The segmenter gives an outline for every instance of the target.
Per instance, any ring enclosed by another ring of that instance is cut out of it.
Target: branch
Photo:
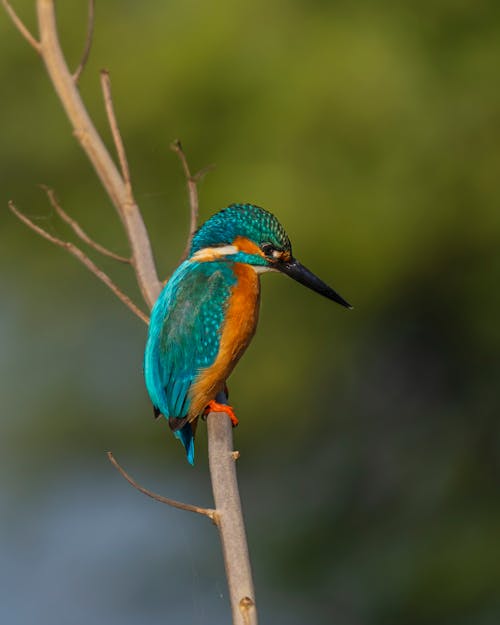
[[[202,169],[195,174],[191,175],[190,169],[180,140],[177,139],[171,143],[170,147],[178,156],[182,166],[185,175],[188,193],[190,208],[190,226],[187,241],[179,262],[183,262],[188,257],[192,239],[197,228],[198,217],[199,213],[199,200],[197,186],[198,183],[207,172],[215,166],[210,165]]]
[[[151,246],[143,220],[137,205],[131,199],[129,190],[92,122],[86,110],[63,55],[58,38],[55,17],[53,0],[37,0],[38,23],[41,40],[41,55],[45,63],[47,71],[73,128],[73,132],[90,160],[98,176],[106,190],[123,224],[132,252],[132,263],[140,289],[147,304],[151,307],[156,299],[161,289],[161,283],[158,278],[153,257]]]
[[[106,70],[101,70],[101,83],[106,111],[115,146],[117,152],[124,181],[127,193],[127,200],[130,204],[134,203],[132,191],[129,167],[124,146],[119,129],[114,110],[111,92],[111,86],[109,72]]]
[[[121,291],[117,285],[100,269],[95,264],[82,250],[70,242],[62,240],[52,235],[36,224],[25,215],[17,209],[13,202],[9,201],[8,205],[10,209],[22,222],[39,235],[55,245],[65,249],[76,258],[85,266],[100,280],[135,314],[147,324],[149,323],[149,319],[147,315],[141,311],[131,299]]]
[[[81,60],[77,68],[73,74],[73,80],[77,85],[87,62],[90,53],[92,42],[94,26],[94,20],[95,0],[89,0],[88,13],[87,33],[85,45]]]
[[[257,625],[257,615],[254,590],[244,522],[243,518],[236,473],[236,460],[240,455],[233,451],[232,423],[225,412],[211,412],[207,418],[209,462],[212,486],[215,504],[219,519],[218,526],[220,535],[231,602],[234,625]]]
[[[216,525],[218,521],[216,510],[204,508],[189,504],[187,504],[156,494],[149,490],[139,485],[121,466],[115,458],[112,452],[108,451],[107,454],[109,460],[125,479],[128,482],[137,490],[151,498],[161,503],[180,509],[192,512],[206,516],[212,520]]]
[[[82,241],[103,255],[111,258],[119,262],[130,264],[132,260],[114,253],[93,240],[87,234],[81,227],[78,222],[69,216],[62,208],[57,200],[54,191],[45,185],[40,185],[47,195],[51,204],[63,221],[65,221]]]
[[[39,41],[35,39],[31,33],[18,16],[7,0],[2,0],[2,3],[7,13],[15,26],[20,33],[39,55],[41,52],[41,45]]]

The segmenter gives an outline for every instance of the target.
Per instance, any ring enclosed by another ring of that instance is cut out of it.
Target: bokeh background
[[[234,440],[241,453],[239,472],[262,623],[284,624],[489,625],[500,620],[499,384],[500,380],[500,5],[495,1],[339,2],[266,0],[201,2],[108,0],[97,5],[94,47],[80,86],[87,105],[109,146],[97,70],[110,69],[116,110],[127,148],[136,196],[151,234],[161,275],[169,275],[183,248],[189,219],[182,171],[168,143],[180,136],[193,169],[216,163],[200,187],[202,219],[233,201],[250,201],[273,210],[287,227],[296,255],[356,306],[350,313],[279,275],[264,276],[260,329],[230,382],[231,396],[241,421]],[[230,622],[226,586],[216,531],[206,520],[156,504],[129,488],[104,456],[108,448],[141,483],[168,496],[211,506],[204,425],[199,428],[196,467],[191,469],[165,423],[154,423],[140,372],[146,327],[70,256],[37,237],[7,211],[8,198],[53,234],[71,236],[50,208],[37,183],[54,186],[62,204],[100,242],[126,255],[126,241],[115,213],[75,141],[39,59],[0,12],[1,49],[0,238],[0,621],[9,624],[201,624]],[[71,65],[76,67],[85,37],[86,6],[83,2],[57,3],[62,41]],[[129,269],[99,260],[123,288],[138,297]],[[31,28],[36,29],[33,1],[13,3]]]

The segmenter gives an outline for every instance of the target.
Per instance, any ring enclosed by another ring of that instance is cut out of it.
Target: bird
[[[227,404],[227,380],[254,335],[258,321],[260,298],[260,273],[279,272],[346,308],[353,308],[345,299],[294,258],[289,238],[280,222],[272,213],[252,203],[232,204],[214,214],[193,235],[187,258],[178,266],[165,285],[152,309],[144,358],[145,383],[156,417],[165,416],[174,435],[183,443],[189,464],[194,465],[194,439],[198,420],[211,412],[226,412],[235,427],[239,422],[231,406]]]

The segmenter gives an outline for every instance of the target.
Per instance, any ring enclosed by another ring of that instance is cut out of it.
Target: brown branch
[[[117,122],[112,99],[111,90],[111,84],[108,70],[101,70],[100,74],[101,80],[101,84],[106,112],[116,150],[118,155],[123,178],[127,192],[129,202],[134,203],[129,168],[125,150]]]
[[[186,180],[190,209],[190,226],[187,241],[179,262],[183,261],[188,257],[192,239],[197,228],[199,212],[199,201],[197,185],[200,180],[209,170],[213,169],[214,165],[210,165],[202,169],[192,176],[187,159],[180,140],[176,139],[171,143],[170,147],[178,156],[184,172]]]
[[[38,54],[41,54],[41,45],[39,41],[34,38],[34,37],[18,16],[7,0],[2,0],[2,3],[7,13],[11,19],[14,25],[27,42],[29,43]]]
[[[47,71],[57,94],[72,125],[74,134],[87,155],[118,213],[129,241],[132,253],[132,263],[139,287],[148,306],[152,307],[161,289],[161,284],[157,274],[150,242],[139,208],[131,198],[129,190],[87,112],[63,55],[58,38],[53,0],[37,0],[37,9],[39,29],[41,40],[41,55],[45,63]]]
[[[115,283],[100,269],[95,264],[82,250],[72,243],[58,238],[52,235],[42,228],[34,223],[31,219],[17,209],[13,202],[9,200],[8,205],[10,209],[22,222],[39,235],[55,245],[65,249],[76,258],[100,280],[135,314],[147,324],[149,323],[149,317],[142,311],[137,306],[127,295],[123,293]]]
[[[127,481],[137,490],[151,498],[161,503],[180,509],[203,515],[209,517],[217,526],[218,518],[216,510],[204,508],[174,500],[157,494],[139,485],[121,466],[115,458],[112,452],[108,451],[107,454],[108,458],[113,465]]]
[[[188,193],[190,208],[190,225],[188,237],[185,249],[181,258],[181,261],[187,257],[192,238],[196,229],[197,225],[199,210],[199,201],[197,189],[197,182],[191,174],[190,169],[181,142],[177,139],[171,143],[171,149],[178,155],[185,175]]]
[[[51,204],[63,221],[65,221],[82,241],[103,255],[111,258],[122,263],[131,264],[131,259],[119,255],[109,250],[89,237],[76,220],[70,217],[61,207],[56,197],[53,189],[51,189],[45,185],[40,185],[47,195]]]
[[[236,459],[240,455],[233,451],[233,442],[232,425],[225,412],[211,412],[207,418],[209,462],[214,501],[219,520],[218,524],[231,602],[234,625],[257,625],[257,614],[251,568],[236,472]]]
[[[87,32],[85,45],[81,60],[78,66],[73,74],[73,79],[76,85],[79,80],[87,62],[90,53],[92,42],[94,27],[95,0],[89,0],[88,9],[88,15]]]

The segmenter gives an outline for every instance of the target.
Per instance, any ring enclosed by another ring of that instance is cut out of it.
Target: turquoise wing
[[[144,362],[144,369],[146,385],[153,404],[165,417],[182,419],[187,416],[190,406],[189,391],[199,372],[213,363],[219,351],[220,333],[231,288],[236,279],[228,263],[218,262],[196,263],[185,261],[174,273],[157,300],[152,312]],[[187,423],[176,435],[182,440],[189,454],[188,444],[192,444],[191,426]]]

